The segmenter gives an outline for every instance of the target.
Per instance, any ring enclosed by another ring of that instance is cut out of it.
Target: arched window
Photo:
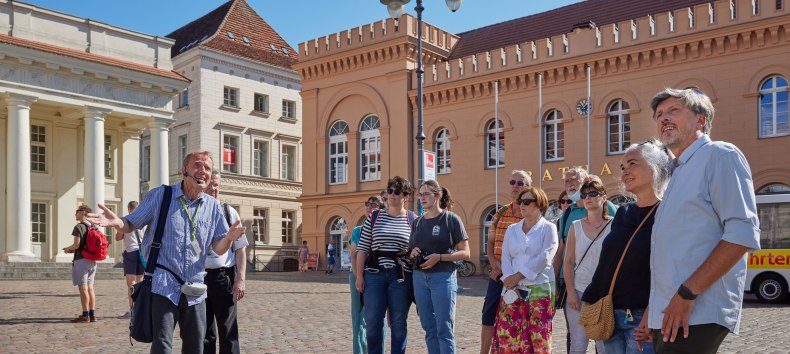
[[[608,154],[620,154],[624,153],[626,148],[630,145],[630,116],[628,112],[629,106],[625,100],[618,99],[609,106],[608,113],[607,135],[608,141]]]
[[[380,180],[380,149],[381,139],[379,131],[380,126],[380,122],[378,117],[374,115],[369,115],[363,119],[360,128],[360,177],[361,181]]]
[[[505,165],[505,137],[503,129],[505,127],[500,119],[498,129],[493,120],[487,124],[486,145],[486,151],[487,155],[486,166],[487,168],[502,167]],[[499,137],[498,148],[497,147],[497,132]]]
[[[788,124],[788,82],[784,77],[778,76],[773,76],[765,80],[761,86],[759,92],[760,96],[759,109],[759,137],[764,138],[789,135],[790,131]]]
[[[348,161],[348,148],[347,133],[350,131],[348,125],[343,121],[337,121],[330,127],[329,136],[329,184],[338,184],[347,183]]]
[[[451,155],[450,136],[449,129],[445,128],[440,128],[437,132],[435,138],[435,150],[437,159],[436,164],[436,170],[437,174],[451,173]]]
[[[544,157],[545,161],[558,161],[564,159],[564,123],[562,123],[562,113],[555,109],[548,112],[545,116],[545,155]]]
[[[346,247],[342,246],[342,245],[345,240],[347,234],[348,228],[345,220],[341,217],[335,217],[332,221],[330,225],[329,230],[330,240],[334,241],[336,249],[338,255],[342,249]]]
[[[775,184],[770,184],[758,190],[756,194],[760,195],[781,194],[790,193],[790,186],[784,184],[778,183],[773,183]]]
[[[482,244],[481,249],[483,254],[487,254],[487,245],[489,234],[495,218],[497,211],[496,206],[490,206],[483,215],[483,219],[482,238],[481,236]]]

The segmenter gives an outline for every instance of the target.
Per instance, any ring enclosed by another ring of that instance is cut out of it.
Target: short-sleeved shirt
[[[522,220],[522,217],[519,210],[517,209],[515,204],[512,202],[507,205],[499,209],[489,232],[489,238],[493,237],[494,241],[494,258],[499,261],[501,261],[503,243],[506,231],[509,226]]]
[[[370,255],[370,251],[397,252],[406,252],[408,249],[411,231],[411,223],[408,215],[398,216],[390,216],[385,210],[381,210],[377,213],[373,213],[367,217],[362,227],[357,251]],[[384,257],[379,257],[379,265],[395,266],[396,264],[394,260]],[[411,267],[404,255],[404,271],[411,272]],[[378,214],[374,226],[372,216]]]
[[[165,266],[187,282],[203,283],[205,275],[205,262],[207,251],[213,243],[222,239],[229,231],[221,205],[217,200],[202,193],[194,200],[187,200],[183,192],[181,182],[172,185],[172,198],[167,214],[160,252],[157,261],[159,265]],[[148,259],[155,232],[165,187],[160,186],[148,192],[139,207],[125,218],[137,228],[148,226],[141,249],[144,259]],[[153,275],[152,292],[166,297],[177,306],[179,301],[181,283],[164,269],[156,268]],[[192,228],[189,218],[193,216],[195,223],[195,239],[200,249],[199,254],[194,251],[192,245]],[[200,296],[187,296],[188,305],[192,306],[203,301],[206,297],[205,293]],[[181,199],[186,205],[186,211],[182,204]]]
[[[245,248],[250,244],[244,235],[238,240],[234,241],[232,247],[224,254],[220,256],[215,253],[212,248],[209,248],[206,260],[206,269],[216,269],[224,267],[232,267],[236,265],[236,255],[234,251]],[[238,213],[233,207],[227,206],[227,208],[231,225],[241,219]],[[226,208],[226,204],[222,204],[223,212]]]
[[[413,228],[410,240],[410,248],[416,247],[420,249],[423,256],[434,254],[448,254],[453,252],[461,241],[468,240],[468,236],[460,219],[454,212],[442,211],[439,215],[433,218],[427,218],[423,215],[417,219],[412,227]],[[429,269],[420,271],[429,272],[452,272],[456,269],[454,263],[450,262],[441,262]]]
[[[72,236],[80,238],[79,247],[74,251],[73,260],[75,261],[83,258],[82,253],[82,249],[84,245],[89,225],[84,222],[80,222],[74,226],[72,233],[71,232]]]
[[[697,270],[721,241],[725,241],[746,247],[751,251],[758,250],[760,233],[758,216],[751,172],[746,158],[736,146],[725,142],[714,142],[706,135],[702,135],[682,152],[674,162],[675,168],[660,205],[657,209],[652,233],[651,256],[651,281],[648,326],[654,329],[661,328],[664,310],[681,285]],[[739,328],[747,265],[746,254],[726,273],[698,295],[689,318],[689,325],[718,323],[737,335]]]
[[[128,253],[134,252],[139,250],[139,247],[145,233],[145,226],[141,229],[136,229],[129,233],[124,233],[123,237],[124,251]]]

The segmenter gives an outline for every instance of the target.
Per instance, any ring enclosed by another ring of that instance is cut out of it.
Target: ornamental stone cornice
[[[223,174],[223,193],[228,194],[235,194],[247,196],[265,197],[272,197],[294,201],[301,196],[302,187],[300,182],[286,181],[268,178],[227,174]]]
[[[217,64],[240,70],[248,71],[254,73],[265,76],[297,84],[302,84],[298,78],[288,76],[273,72],[274,70],[278,70],[291,73],[298,75],[296,71],[259,62],[255,62],[255,64],[265,67],[271,67],[272,71],[263,70],[252,66],[243,65],[211,56],[201,55],[199,60],[209,63]],[[244,58],[228,55],[227,53],[215,52],[218,55],[224,55],[239,60],[244,60]],[[201,49],[209,51],[206,47]],[[210,68],[203,67],[203,69],[208,69]]]

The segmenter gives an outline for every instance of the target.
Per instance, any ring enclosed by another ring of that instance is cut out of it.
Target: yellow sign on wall
[[[760,250],[748,255],[748,268],[755,269],[768,269],[773,268],[790,269],[790,249],[769,249],[767,250]]]

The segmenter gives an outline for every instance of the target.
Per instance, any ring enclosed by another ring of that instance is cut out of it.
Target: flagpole
[[[537,73],[538,83],[538,118],[539,126],[538,130],[539,140],[539,177],[539,186],[542,190],[542,172],[543,170],[542,165],[542,161],[544,156],[543,143],[542,136],[543,138],[542,123],[542,73]]]
[[[587,121],[587,171],[590,172],[590,116],[591,108],[590,95],[591,97],[590,90],[590,68],[589,64],[586,64],[587,74],[586,72],[587,80],[587,107],[586,111]]]
[[[496,141],[495,150],[495,155],[496,159],[495,164],[495,209],[498,210],[499,208],[498,195],[498,182],[499,158],[500,160],[499,151],[500,146],[499,133],[498,105],[498,80],[494,80],[495,92],[495,105],[494,109],[495,117],[495,136],[496,134],[495,143]]]

